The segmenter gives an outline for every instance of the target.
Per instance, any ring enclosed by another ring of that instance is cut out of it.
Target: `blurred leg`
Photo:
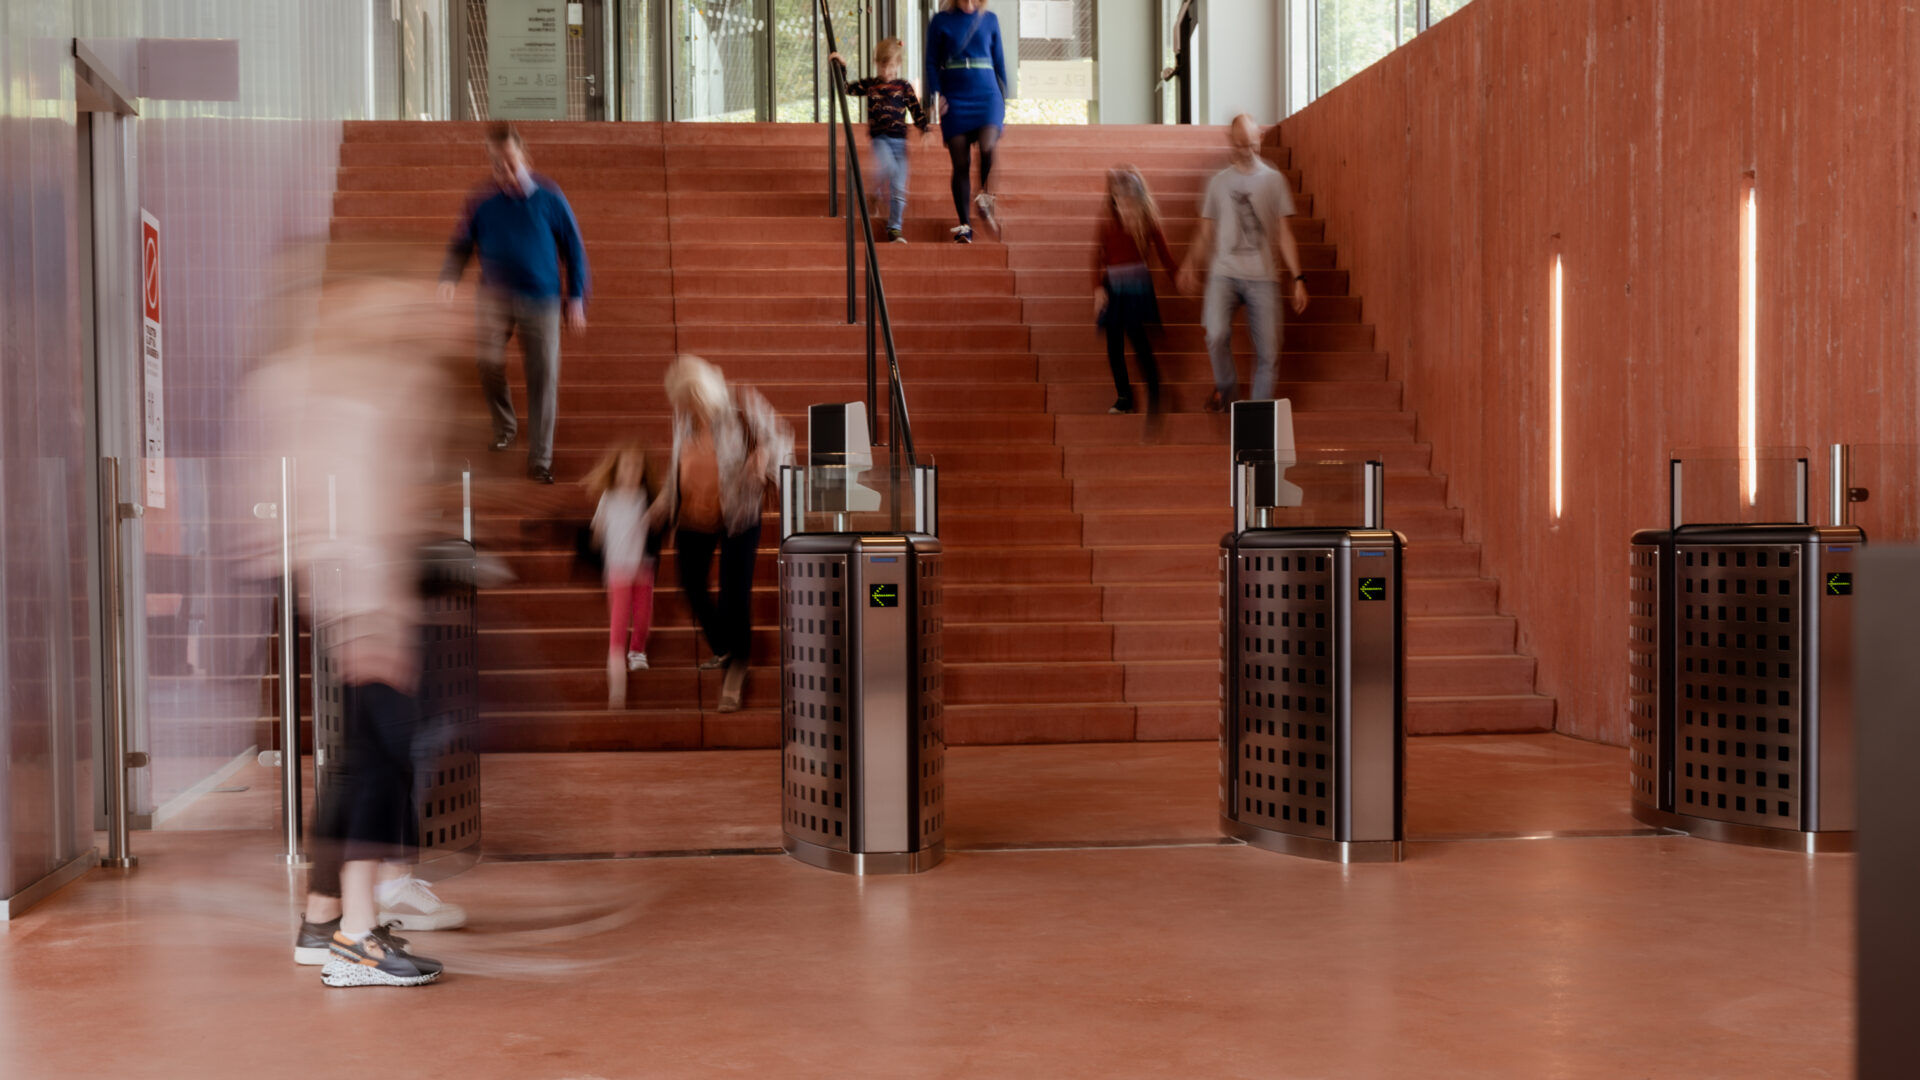
[[[1216,392],[1230,403],[1237,390],[1237,373],[1232,352],[1231,328],[1233,311],[1238,301],[1233,280],[1218,274],[1210,274],[1205,289],[1203,321]]]
[[[525,353],[530,427],[528,464],[530,468],[550,469],[551,465],[556,422],[557,396],[560,373],[560,343],[561,301],[556,298],[548,300],[529,299],[518,301],[524,307],[519,323]]]
[[[971,210],[971,190],[969,180],[969,173],[971,165],[969,137],[964,134],[956,134],[945,139],[952,167],[951,191],[959,222],[963,226],[970,224]]]
[[[992,126],[986,126],[975,132],[979,147],[979,155],[980,189],[984,192],[991,191],[990,178],[994,163],[994,157],[1000,130]]]
[[[675,542],[678,555],[679,582],[697,624],[701,629],[710,649],[717,656],[726,654],[729,642],[720,623],[709,586],[709,571],[720,539],[717,535],[689,530],[681,530],[676,533]]]
[[[725,538],[721,543],[720,570],[720,621],[726,635],[727,653],[739,664],[745,664],[750,651],[752,628],[752,591],[760,531],[757,524],[745,532]]]
[[[1161,382],[1156,359],[1152,349],[1147,326],[1135,320],[1127,326],[1127,336],[1131,340],[1147,391],[1148,414],[1157,414],[1160,410],[1160,398]]]
[[[645,653],[649,636],[653,604],[654,578],[654,567],[643,564],[632,585],[630,616],[630,634],[628,647],[631,651]]]
[[[1275,389],[1278,354],[1278,321],[1280,317],[1277,283],[1269,281],[1240,281],[1241,296],[1246,306],[1249,331],[1256,352],[1256,364],[1251,395],[1256,400],[1271,399]]]
[[[512,328],[512,317],[507,298],[482,289],[477,304],[478,326],[477,364],[482,389],[491,415],[493,431],[496,439],[511,439],[518,429],[505,372],[505,346]]]
[[[1125,332],[1120,318],[1110,309],[1106,327],[1107,353],[1118,402],[1129,406],[1132,401],[1132,390],[1125,360]],[[1117,302],[1110,296],[1109,304]]]

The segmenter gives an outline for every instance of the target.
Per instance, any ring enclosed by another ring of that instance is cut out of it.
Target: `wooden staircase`
[[[1225,419],[1197,411],[1211,386],[1196,298],[1181,297],[1162,279],[1162,367],[1171,410],[1159,443],[1143,446],[1141,418],[1105,414],[1114,394],[1091,313],[1091,248],[1111,164],[1139,166],[1159,200],[1177,253],[1193,230],[1199,192],[1226,155],[1218,128],[1015,128],[1004,141],[996,181],[1008,238],[962,247],[945,242],[951,219],[943,151],[916,149],[907,243],[879,250],[918,444],[938,461],[948,567],[947,730],[952,743],[1215,738],[1218,706],[1217,543],[1227,527]],[[660,378],[675,352],[699,353],[763,392],[802,434],[807,404],[859,399],[864,391],[864,328],[845,324],[844,222],[826,218],[825,134],[818,125],[540,125],[525,130],[536,168],[562,184],[582,223],[596,284],[587,333],[565,339],[554,489],[523,481],[524,454],[489,455],[477,446],[477,534],[519,577],[479,600],[485,748],[539,750],[773,746],[778,743],[773,514],[767,517],[755,602],[756,646],[745,711],[716,714],[719,675],[694,670],[704,652],[677,587],[671,551],[662,560],[650,670],[633,678],[627,712],[605,710],[603,597],[596,584],[569,581],[571,526],[591,513],[576,480],[610,441],[636,436],[665,451],[670,432]],[[1554,703],[1533,693],[1533,660],[1515,653],[1516,632],[1437,477],[1331,246],[1302,192],[1298,225],[1313,304],[1286,327],[1279,394],[1292,399],[1303,457],[1316,450],[1368,451],[1389,463],[1388,524],[1407,534],[1408,727],[1413,733],[1550,729]],[[354,123],[346,127],[333,228],[334,244],[394,244],[428,273],[467,191],[485,175],[478,124]]]

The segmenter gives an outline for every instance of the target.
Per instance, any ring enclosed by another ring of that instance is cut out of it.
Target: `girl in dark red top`
[[[1148,262],[1149,247],[1158,255],[1164,268],[1170,271],[1177,267],[1161,228],[1156,207],[1140,173],[1129,166],[1108,171],[1110,214],[1102,226],[1096,254],[1094,298],[1099,325],[1106,329],[1109,360],[1118,396],[1109,413],[1133,413],[1135,406],[1125,361],[1125,342],[1131,340],[1147,389],[1149,417],[1158,417],[1160,377],[1148,336],[1148,328],[1159,324],[1157,300]]]

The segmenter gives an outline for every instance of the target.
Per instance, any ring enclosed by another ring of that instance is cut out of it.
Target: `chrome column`
[[[290,866],[305,865],[302,831],[302,786],[298,694],[297,585],[294,554],[294,492],[296,464],[293,458],[281,458],[281,495],[276,510],[280,525],[281,547],[280,556],[279,679],[281,798],[281,811],[284,848],[279,860]]]
[[[101,865],[114,868],[129,869],[137,865],[137,857],[130,853],[129,769],[146,765],[146,754],[134,754],[128,750],[128,688],[125,667],[126,634],[124,572],[121,538],[123,521],[141,516],[144,508],[140,504],[120,501],[121,483],[119,461],[111,456],[100,459],[100,500],[102,553],[106,622],[104,648],[105,743],[102,756],[108,825],[108,850]]]

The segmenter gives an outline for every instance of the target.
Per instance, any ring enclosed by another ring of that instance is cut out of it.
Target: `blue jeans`
[[[1238,279],[1210,273],[1205,294],[1203,321],[1216,389],[1228,402],[1234,398],[1237,387],[1237,374],[1232,345],[1232,320],[1235,309],[1242,306],[1246,308],[1249,331],[1257,355],[1251,394],[1253,401],[1272,398],[1276,375],[1280,315],[1276,282],[1269,280]]]
[[[871,139],[877,174],[886,186],[890,195],[888,228],[894,230],[902,229],[908,195],[909,171],[906,141],[904,137],[876,136]]]

